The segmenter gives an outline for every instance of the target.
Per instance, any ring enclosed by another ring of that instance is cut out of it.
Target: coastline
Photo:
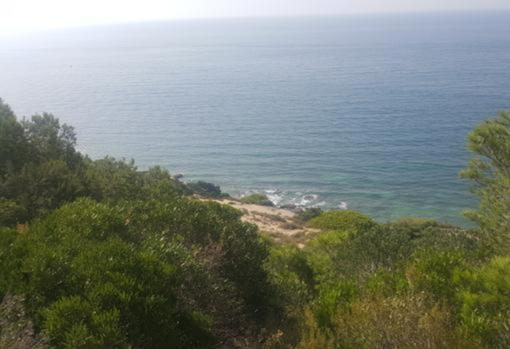
[[[211,201],[230,206],[242,212],[241,221],[256,225],[262,235],[271,237],[274,241],[284,243],[290,243],[302,248],[314,236],[320,232],[318,229],[309,228],[302,224],[296,221],[296,213],[291,210],[283,208],[244,203],[237,199],[229,197],[218,199],[201,198],[202,201]]]

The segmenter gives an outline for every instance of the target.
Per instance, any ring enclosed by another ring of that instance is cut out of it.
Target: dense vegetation
[[[506,348],[510,346],[510,114],[503,113],[479,126],[470,136],[470,146],[476,155],[462,175],[474,181],[474,191],[480,198],[480,209],[469,213],[478,226],[470,230],[413,217],[383,225],[357,212],[308,210],[296,217],[300,222],[320,231],[304,248],[274,242],[258,233],[257,228],[240,220],[242,213],[228,206],[197,200],[191,194],[221,198],[220,188],[202,181],[186,186],[159,167],[139,172],[133,163],[107,158],[94,161],[76,151],[74,130],[49,114],[37,115],[28,120],[18,120],[9,107],[0,100],[0,300],[0,348],[360,348]]]

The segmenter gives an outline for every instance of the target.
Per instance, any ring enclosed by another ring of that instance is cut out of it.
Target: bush
[[[27,161],[29,157],[29,144],[26,138],[23,127],[16,119],[16,117],[10,107],[0,99],[0,182],[8,173],[14,173],[20,170]]]
[[[202,181],[197,181],[199,182],[195,182],[187,183],[186,185],[188,189],[191,193],[199,195],[206,198],[221,198],[229,195],[223,194],[219,186],[214,185],[214,184]]]
[[[142,179],[138,172],[133,160],[129,162],[115,160],[114,158],[106,157],[106,158],[94,161],[89,163],[86,170],[86,178],[88,185],[88,191],[91,197],[97,200],[108,200],[115,201],[123,199],[133,199],[138,197],[142,184]]]
[[[339,312],[342,312],[348,309],[353,301],[357,298],[360,292],[357,284],[355,281],[344,279],[346,280],[331,280],[318,286],[318,296],[314,301],[314,305],[313,309],[320,327],[331,327],[334,316]]]
[[[362,348],[399,348],[403,349],[412,348],[483,348],[483,346],[462,339],[456,336],[451,316],[447,310],[438,305],[430,305],[423,297],[417,296],[365,299],[353,302],[346,310],[338,310],[331,316],[331,323],[329,327],[324,327],[312,316],[308,315],[307,320],[303,327],[303,337],[297,348],[307,349]]]
[[[30,164],[30,163],[23,167],[17,175],[9,177],[4,183],[4,187],[7,192],[5,196],[17,202],[26,210],[29,217],[30,218],[46,214],[52,210],[59,207],[64,204],[72,201],[86,193],[83,181],[80,174],[68,166],[64,160],[49,160],[38,165]]]
[[[329,232],[323,233],[312,239],[305,249],[307,260],[313,271],[314,279],[318,284],[331,278],[335,278],[340,274],[337,268],[337,254],[345,250],[344,246],[347,240],[347,234],[342,232]]]
[[[22,223],[26,222],[27,218],[27,212],[25,208],[17,203],[13,201],[5,200],[0,199],[0,227],[5,226],[7,227],[16,225],[18,223]]]
[[[407,280],[408,275],[403,272],[397,271],[393,271],[390,269],[379,269],[368,279],[363,290],[366,297],[389,297],[406,295],[409,291],[410,288],[408,278]]]
[[[115,309],[107,311],[98,311],[93,305],[77,296],[62,298],[46,310],[44,316],[45,320],[44,325],[44,330],[52,340],[53,345],[57,348],[73,349],[76,348],[128,348],[125,335],[122,330],[120,322],[120,312]]]
[[[121,343],[149,348],[164,347],[162,343],[170,343],[175,347],[209,347],[216,339],[224,341],[227,334],[246,336],[245,330],[257,334],[255,319],[261,324],[270,316],[280,317],[280,310],[273,308],[274,293],[263,265],[268,254],[268,246],[260,239],[255,227],[241,222],[239,210],[216,203],[176,198],[170,202],[150,201],[123,201],[115,203],[98,203],[86,198],[64,206],[30,226],[29,234],[20,235],[13,231],[7,231],[0,236],[0,258],[2,275],[0,291],[13,290],[27,295],[27,306],[38,328],[45,328],[53,345],[57,347],[122,347]],[[83,319],[79,321],[66,321],[62,314],[73,313],[76,306]],[[103,317],[114,327],[101,327]],[[112,335],[105,339],[104,331],[111,331]]]
[[[305,253],[296,247],[284,245],[275,245],[271,247],[269,255],[265,262],[265,268],[269,275],[270,282],[276,290],[276,296],[278,297],[274,302],[279,306],[287,307],[288,312],[296,314],[308,303],[312,296],[314,287],[313,272],[307,261]]]
[[[321,215],[323,212],[321,208],[307,208],[303,210],[300,210],[295,216],[295,221],[300,224],[304,224],[311,220],[312,219],[317,217]]]
[[[460,316],[462,329],[468,338],[482,341],[492,348],[508,348],[510,344],[510,292],[510,257],[494,257],[489,263],[480,267],[457,272],[453,283],[458,289],[457,297],[460,302]]]
[[[260,194],[250,194],[252,195],[245,196],[240,199],[241,202],[248,204],[260,205],[265,206],[274,206],[274,204],[266,195]]]
[[[463,253],[451,251],[435,251],[428,250],[421,251],[415,256],[415,260],[407,270],[406,274],[411,285],[417,292],[426,292],[437,301],[447,302],[453,304],[455,300],[455,288],[452,287],[453,280],[453,276],[466,265],[466,259]]]
[[[21,282],[20,278],[22,271],[23,262],[27,253],[27,246],[25,239],[21,237],[17,231],[12,229],[6,229],[0,228],[0,299],[9,292],[15,294],[20,290]]]
[[[310,220],[308,223],[308,227],[319,229],[326,231],[346,231],[356,233],[373,228],[376,224],[373,220],[368,217],[357,212],[347,210],[343,211],[332,211],[324,212],[319,216]]]

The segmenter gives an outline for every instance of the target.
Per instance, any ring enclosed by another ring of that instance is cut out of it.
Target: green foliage
[[[222,243],[225,254],[225,260],[224,271],[229,277],[238,287],[250,310],[261,320],[268,315],[271,310],[268,306],[273,295],[267,275],[263,268],[264,262],[268,255],[268,250],[266,245],[259,237],[255,226],[247,226],[245,229],[240,226],[225,230],[222,236]]]
[[[371,297],[388,297],[406,295],[409,291],[409,283],[406,275],[402,272],[393,272],[390,270],[380,269],[373,274],[367,281],[365,287],[365,295]]]
[[[469,136],[469,149],[476,154],[467,167],[461,174],[462,177],[469,179],[474,183],[473,192],[480,197],[480,206],[478,211],[469,213],[470,217],[474,219],[480,226],[484,235],[490,239],[497,250],[507,253],[510,249],[510,220],[508,216],[510,209],[510,112],[501,112],[496,118],[486,121],[478,126]]]
[[[81,174],[82,156],[75,150],[76,138],[72,127],[60,124],[58,120],[50,114],[36,115],[29,120],[17,121],[15,116],[7,105],[0,101],[0,168],[0,198],[16,202],[25,213],[20,216],[14,213],[10,220],[28,219],[38,215],[42,215],[66,202],[70,202],[84,193],[84,186]]]
[[[470,267],[472,261],[480,260],[486,253],[481,252],[477,237],[472,232],[426,220],[406,219],[395,223],[380,225],[373,225],[369,228],[359,230],[354,234],[347,229],[323,233],[314,238],[305,248],[308,264],[312,267],[315,283],[316,295],[308,306],[311,314],[302,330],[302,341],[297,347],[320,347],[319,343],[328,348],[376,348],[386,345],[403,348],[412,347],[467,347],[480,348],[484,346],[481,340],[468,341],[472,346],[467,345],[464,337],[454,335],[459,332],[457,290],[453,285],[456,273]],[[407,337],[402,337],[399,333],[406,333]]]
[[[220,338],[241,323],[250,324],[250,318],[262,321],[271,314],[276,316],[272,300],[274,295],[264,265],[268,252],[253,226],[240,222],[240,211],[216,203],[193,201],[176,197],[171,202],[151,201],[124,201],[116,203],[98,203],[88,199],[82,199],[62,207],[31,226],[28,234],[21,235],[13,231],[2,232],[0,261],[5,261],[5,274],[0,285],[2,292],[13,290],[27,295],[27,308],[37,326],[45,329],[54,347],[68,348],[75,347],[109,348],[133,345],[149,348],[180,347],[192,348],[214,345],[213,334]]]
[[[323,212],[322,208],[314,207],[312,208],[307,208],[298,212],[295,217],[296,222],[301,223],[299,224],[304,224],[311,220],[312,219],[320,216]]]
[[[296,348],[300,349],[369,348],[418,348],[483,348],[483,346],[464,340],[456,335],[451,317],[447,310],[437,305],[430,306],[426,300],[418,294],[398,297],[375,298],[355,300],[347,309],[338,311],[331,316],[330,325],[324,329],[318,320],[308,312],[306,316],[301,339]]]
[[[331,277],[338,274],[336,268],[337,253],[340,253],[345,250],[345,244],[347,240],[347,234],[342,232],[329,232],[325,233],[322,233],[312,240],[306,248],[307,256],[310,265],[312,269],[315,280],[319,283],[330,278]]]
[[[25,208],[19,204],[13,201],[8,200],[0,199],[0,226],[13,226],[17,224],[17,223],[21,223],[25,222],[27,217],[27,213]]]
[[[44,112],[42,115],[36,115],[32,116],[31,120],[23,120],[21,123],[24,129],[24,134],[30,145],[30,155],[36,162],[40,163],[45,161],[59,159],[65,161],[69,166],[73,167],[79,164],[82,156],[75,150],[76,140],[76,136],[73,127],[66,124],[60,124],[59,120],[52,115]]]
[[[297,312],[308,303],[312,296],[314,287],[313,272],[306,258],[306,254],[295,246],[287,245],[275,245],[270,248],[270,253],[265,263],[265,268],[268,272],[271,284],[275,287],[278,299],[274,300],[276,304],[285,304],[290,307],[289,312]]]
[[[375,227],[376,223],[372,219],[357,212],[347,210],[330,211],[322,213],[321,215],[309,221],[307,226],[326,231],[345,231],[355,233]]]
[[[70,202],[85,194],[85,188],[79,174],[74,171],[62,160],[51,160],[37,165],[28,164],[15,176],[7,179],[5,183],[5,187],[10,194],[9,196],[15,199],[28,213],[29,217],[31,217],[43,215],[65,203]]]
[[[110,200],[115,201],[123,199],[131,199],[139,195],[139,191],[135,190],[140,188],[142,184],[133,160],[131,162],[119,161],[107,156],[106,158],[92,162],[87,166],[86,177],[89,184],[89,189],[91,197],[97,200]]]
[[[9,292],[14,292],[19,289],[19,280],[22,269],[22,264],[27,252],[25,241],[19,239],[19,234],[17,231],[10,229],[4,229],[0,228],[0,299],[2,299],[5,294]]]
[[[45,320],[44,327],[45,331],[52,340],[53,345],[57,348],[66,348],[70,349],[79,348],[127,348],[125,341],[125,336],[122,332],[120,322],[120,313],[116,310],[98,312],[93,305],[77,296],[63,298],[56,302],[46,310],[44,316]]]
[[[460,313],[462,328],[467,335],[486,343],[493,348],[509,348],[510,342],[510,258],[506,257],[494,257],[489,263],[478,268],[470,269],[466,269],[462,272],[458,272],[455,278],[455,284],[459,289],[458,294],[458,298],[460,302]]]
[[[206,198],[221,198],[229,195],[227,195],[222,193],[220,187],[208,182],[200,181],[188,183],[187,182],[186,187],[191,193],[199,195]]]
[[[258,194],[254,194],[248,195],[241,198],[240,201],[247,204],[261,205],[264,206],[274,206],[274,204],[266,195],[262,194]]]
[[[477,251],[476,238],[466,231],[452,227],[439,225],[432,223],[425,225],[417,225],[406,223],[395,223],[384,225],[374,225],[369,229],[359,231],[355,234],[339,231],[323,233],[314,238],[306,249],[309,253],[309,258],[317,280],[330,279],[337,276],[348,277],[356,277],[359,281],[364,280],[379,269],[402,270],[404,265],[417,250],[428,249],[446,250],[463,248],[469,251]]]
[[[444,251],[434,251],[427,250],[425,251],[420,251],[415,258],[413,264],[411,264],[406,273],[413,288],[419,292],[421,291],[426,292],[437,301],[441,301],[448,302],[452,304],[455,302],[456,290],[453,286],[453,277],[457,272],[465,267],[466,263],[466,257],[462,252]]]
[[[191,192],[186,185],[173,177],[172,177],[168,171],[158,166],[151,168],[142,174],[142,179],[143,183],[142,187],[142,191],[145,196],[141,199],[147,199],[164,200],[168,201],[172,200],[177,196],[186,195],[190,195]]]
[[[27,159],[29,150],[27,140],[24,133],[24,130],[21,124],[17,122],[16,117],[10,107],[0,99],[0,180],[7,175],[16,171],[19,170]]]
[[[149,199],[168,200],[190,193],[186,186],[173,178],[166,170],[156,167],[144,172],[138,171],[133,162],[119,161],[109,157],[95,161],[85,158],[75,150],[76,138],[73,128],[60,122],[51,114],[34,115],[30,120],[17,121],[16,117],[10,108],[0,100],[0,225],[11,225],[17,223],[23,223],[33,218],[42,216],[66,203],[71,202],[80,197],[91,197],[100,201],[141,200]]]
[[[85,175],[88,192],[88,196],[100,201],[105,200],[111,201],[128,200],[144,200],[148,199],[167,200],[173,200],[175,197],[189,193],[185,185],[177,181],[165,170],[159,167],[154,167],[144,172],[138,171],[132,159],[129,163],[123,160],[117,160],[107,156],[106,158],[88,163]]]
[[[320,327],[331,327],[334,316],[339,312],[343,312],[349,308],[351,303],[359,296],[359,289],[357,283],[351,280],[338,280],[334,281],[332,280],[318,285],[318,294],[317,298],[314,302],[314,311]]]

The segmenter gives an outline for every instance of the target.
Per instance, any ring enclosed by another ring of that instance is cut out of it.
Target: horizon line
[[[460,14],[500,14],[503,12],[510,12],[510,7],[506,8],[467,9],[436,10],[384,11],[364,11],[336,13],[290,14],[245,15],[233,16],[214,16],[208,17],[204,16],[180,18],[176,17],[146,19],[84,24],[36,29],[3,35],[0,34],[0,38],[21,37],[40,34],[51,33],[67,30],[74,30],[87,29],[125,25],[137,25],[161,23],[174,22],[213,21],[246,20],[281,19],[331,18],[342,17],[387,16],[410,15],[437,15]]]

